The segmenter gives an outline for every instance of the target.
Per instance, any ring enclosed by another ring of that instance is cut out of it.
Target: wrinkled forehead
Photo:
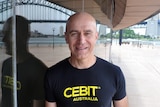
[[[96,32],[96,25],[95,27],[94,23],[88,21],[84,22],[86,21],[81,22],[77,21],[78,22],[74,22],[69,25],[68,30],[68,31],[73,30],[81,31],[85,31],[89,30],[94,32],[95,30]]]

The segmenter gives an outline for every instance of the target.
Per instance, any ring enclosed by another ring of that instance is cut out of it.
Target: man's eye
[[[90,32],[86,32],[85,35],[90,35],[91,33]]]
[[[70,37],[77,37],[78,35],[78,33],[77,32],[73,32],[69,34],[72,36]]]
[[[93,34],[91,32],[87,32],[86,31],[85,36],[91,36]]]

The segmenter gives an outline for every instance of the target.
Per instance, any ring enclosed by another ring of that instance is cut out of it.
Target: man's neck
[[[90,57],[85,59],[76,59],[72,57],[70,58],[69,59],[70,64],[74,67],[79,69],[83,69],[88,68],[95,64],[96,60],[96,55],[95,57],[94,55]]]

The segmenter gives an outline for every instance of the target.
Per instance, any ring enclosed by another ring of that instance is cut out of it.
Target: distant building
[[[64,36],[64,27],[62,26],[60,26],[60,35],[58,36]]]
[[[108,34],[109,33],[111,32],[107,29],[111,29],[109,28],[105,25],[100,24],[98,27],[99,36]]]
[[[144,35],[146,34],[146,24],[136,24],[138,25],[131,26],[130,29],[133,30],[134,30],[135,34]]]
[[[135,31],[136,34],[144,35],[149,36],[153,38],[160,38],[160,19],[159,18],[160,14],[159,14],[157,15],[156,15],[148,19],[143,22],[130,27],[131,29]]]
[[[159,38],[160,36],[160,24],[159,15],[157,15],[153,17],[148,20],[146,27],[146,35],[147,35],[153,38]]]

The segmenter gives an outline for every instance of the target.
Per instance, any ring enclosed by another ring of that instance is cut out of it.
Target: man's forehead
[[[68,31],[84,31],[82,32],[89,31],[94,31],[95,30],[94,27],[88,26],[77,26],[75,25],[70,27],[69,26]]]
[[[69,24],[68,29],[75,30],[96,30],[96,25],[95,24],[91,22],[92,23],[88,22],[84,23],[86,22],[83,23],[77,22],[75,23],[70,23],[70,26]]]

